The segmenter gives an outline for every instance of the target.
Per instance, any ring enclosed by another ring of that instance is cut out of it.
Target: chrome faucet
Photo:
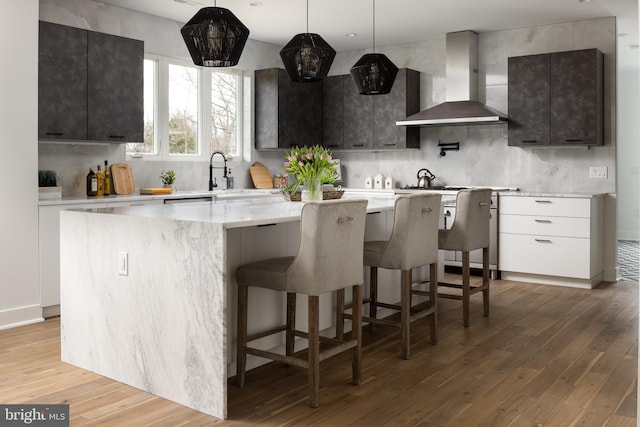
[[[227,159],[224,153],[220,151],[214,151],[210,157],[209,174],[209,191],[212,191],[214,187],[217,187],[217,183],[214,183],[213,178],[213,169],[223,169],[223,178],[227,178],[228,173],[227,172]],[[223,158],[224,162],[224,167],[213,167],[212,162],[213,158],[216,154],[220,154]]]

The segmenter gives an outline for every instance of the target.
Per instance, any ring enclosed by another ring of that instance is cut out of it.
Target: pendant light
[[[308,32],[308,0],[307,1],[307,32],[295,35],[284,48],[280,51],[280,55],[290,80],[296,82],[312,82],[323,80],[327,75],[336,54],[336,52],[320,35]]]
[[[363,95],[373,95],[388,94],[391,90],[393,84],[397,75],[398,69],[384,54],[375,53],[375,0],[372,0],[373,4],[373,53],[363,55],[354,65],[350,71],[352,77],[357,87],[358,92]]]
[[[214,0],[214,7],[206,7],[199,10],[181,29],[181,33],[195,65],[210,67],[229,67],[237,64],[249,35],[249,30],[229,9],[216,7],[216,3]]]

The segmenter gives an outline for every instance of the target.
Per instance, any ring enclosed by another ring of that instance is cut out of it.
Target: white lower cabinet
[[[604,206],[603,197],[553,197],[501,196],[500,201],[499,234],[500,259],[499,263],[503,279],[590,288],[603,281],[603,228]]]

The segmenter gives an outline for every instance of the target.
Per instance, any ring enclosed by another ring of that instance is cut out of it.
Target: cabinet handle
[[[267,224],[260,224],[256,226],[258,227],[268,227],[275,226],[278,224],[274,223],[271,223]]]
[[[582,142],[582,139],[565,139],[566,142]]]
[[[337,144],[332,144],[331,145],[327,145],[325,146],[329,148],[333,148],[337,147]]]
[[[109,138],[116,139],[123,139],[126,137],[123,135],[109,135]]]
[[[384,144],[384,146],[396,146],[396,144],[394,143],[386,143],[388,144]]]
[[[549,224],[553,222],[551,220],[547,220],[535,219],[534,221],[538,223],[544,223]]]
[[[552,241],[548,239],[541,239],[535,238],[535,241],[541,243],[552,243]]]
[[[553,203],[549,200],[535,200],[536,203],[546,204],[550,204]]]
[[[364,147],[364,144],[354,144],[351,146],[356,147]]]
[[[367,215],[371,215],[378,214],[382,213],[379,211],[375,211],[377,212],[371,212],[367,213]]]
[[[55,132],[47,132],[46,135],[51,136],[63,136],[64,134],[65,133]]]
[[[536,143],[539,141],[535,140],[521,140],[521,142],[526,144],[529,143]]]

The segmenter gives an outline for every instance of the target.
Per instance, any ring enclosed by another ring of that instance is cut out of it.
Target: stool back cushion
[[[454,221],[450,230],[442,232],[440,236],[440,249],[467,251],[488,247],[490,243],[490,234],[489,230],[490,218],[491,189],[485,188],[477,188],[458,191],[456,203],[456,213]]]
[[[318,295],[328,292],[349,287],[363,283],[363,270],[362,263],[367,200],[335,200],[319,202],[308,202],[302,207],[300,230],[300,240],[297,254],[287,273],[287,291],[312,295]]]
[[[441,200],[441,195],[429,193],[425,194],[402,195],[397,197],[394,207],[394,221],[391,236],[381,256],[379,267],[405,270],[437,262],[438,258],[438,228]]]

